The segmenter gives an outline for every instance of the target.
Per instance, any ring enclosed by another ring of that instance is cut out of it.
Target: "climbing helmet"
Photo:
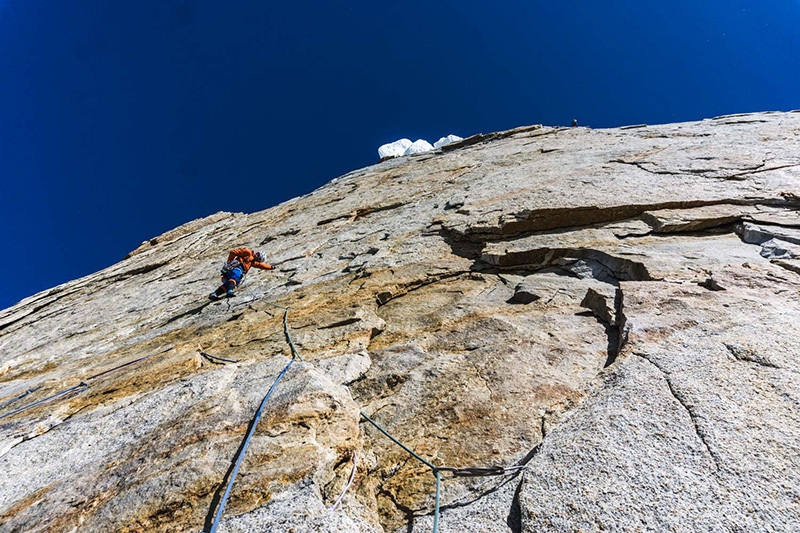
[[[255,256],[255,260],[259,262],[263,262],[265,261],[265,257],[264,253],[260,251],[256,251],[254,255]]]

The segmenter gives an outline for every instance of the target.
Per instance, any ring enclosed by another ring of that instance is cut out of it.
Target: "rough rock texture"
[[[390,160],[339,178],[310,194],[255,214],[217,213],[145,242],[118,265],[33,296],[0,314],[0,531],[200,531],[209,528],[237,452],[262,398],[291,356],[281,306],[290,307],[286,323],[303,360],[293,364],[267,404],[226,508],[220,531],[430,531],[435,481],[431,471],[362,419],[360,410],[437,467],[525,466],[498,477],[455,477],[445,470],[439,531],[524,532],[553,531],[795,531],[800,520],[800,386],[796,334],[800,316],[800,113],[765,113],[724,117],[693,123],[601,130],[532,126],[464,139],[434,152]],[[241,246],[263,249],[279,271],[251,273],[235,299],[207,301],[227,250]],[[354,481],[335,510],[331,508],[347,484],[355,463]]]

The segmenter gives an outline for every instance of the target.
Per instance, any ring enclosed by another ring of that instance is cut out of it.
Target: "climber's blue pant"
[[[232,270],[231,272],[224,276],[223,285],[227,287],[228,289],[232,289],[239,285],[243,276],[243,272],[241,268],[237,267]],[[232,284],[229,282],[231,281],[235,282]]]

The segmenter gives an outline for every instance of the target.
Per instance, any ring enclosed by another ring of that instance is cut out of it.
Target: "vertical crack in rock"
[[[508,516],[506,519],[506,523],[512,533],[522,533],[522,512],[520,498],[522,488],[523,480],[520,479],[515,490]]]
[[[613,359],[607,361],[606,367],[614,363],[618,355],[628,342],[628,329],[627,318],[624,311],[624,295],[621,288],[617,288],[615,295],[616,327],[617,329],[616,348],[613,355]],[[608,342],[612,342],[610,338]]]
[[[623,308],[623,293],[621,288],[617,287],[614,296],[614,313],[612,317],[606,301],[607,298],[590,287],[579,306],[589,309],[594,317],[604,328],[608,338],[607,351],[607,358],[604,364],[604,369],[613,364],[627,341],[626,319]]]
[[[707,439],[705,432],[698,422],[698,415],[687,401],[680,392],[676,390],[667,372],[643,353],[633,353],[652,365],[663,375],[666,383],[671,394],[675,399],[685,410],[689,416],[695,431],[695,433],[715,465],[718,474],[721,470],[721,461],[718,455],[712,449],[709,445]]]
[[[613,324],[609,324],[607,328],[608,334],[608,356],[603,368],[607,368],[615,362],[620,352],[627,341],[626,318],[624,314],[623,301],[623,293],[622,289],[618,287],[615,292],[614,309],[615,307],[615,316]]]
[[[420,510],[415,510],[403,505],[395,496],[392,492],[382,487],[378,491],[377,497],[382,495],[390,500],[397,510],[404,514],[407,524],[406,528],[408,533],[413,533],[415,517]]]

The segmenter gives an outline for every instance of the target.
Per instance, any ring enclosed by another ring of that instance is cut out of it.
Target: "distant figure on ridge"
[[[231,251],[228,256],[227,261],[221,272],[221,279],[222,285],[209,295],[210,300],[215,300],[219,298],[225,293],[229,298],[234,296],[234,290],[250,269],[252,267],[264,270],[274,270],[273,266],[265,262],[265,257],[263,252],[257,251],[255,252],[247,248],[239,248]]]

